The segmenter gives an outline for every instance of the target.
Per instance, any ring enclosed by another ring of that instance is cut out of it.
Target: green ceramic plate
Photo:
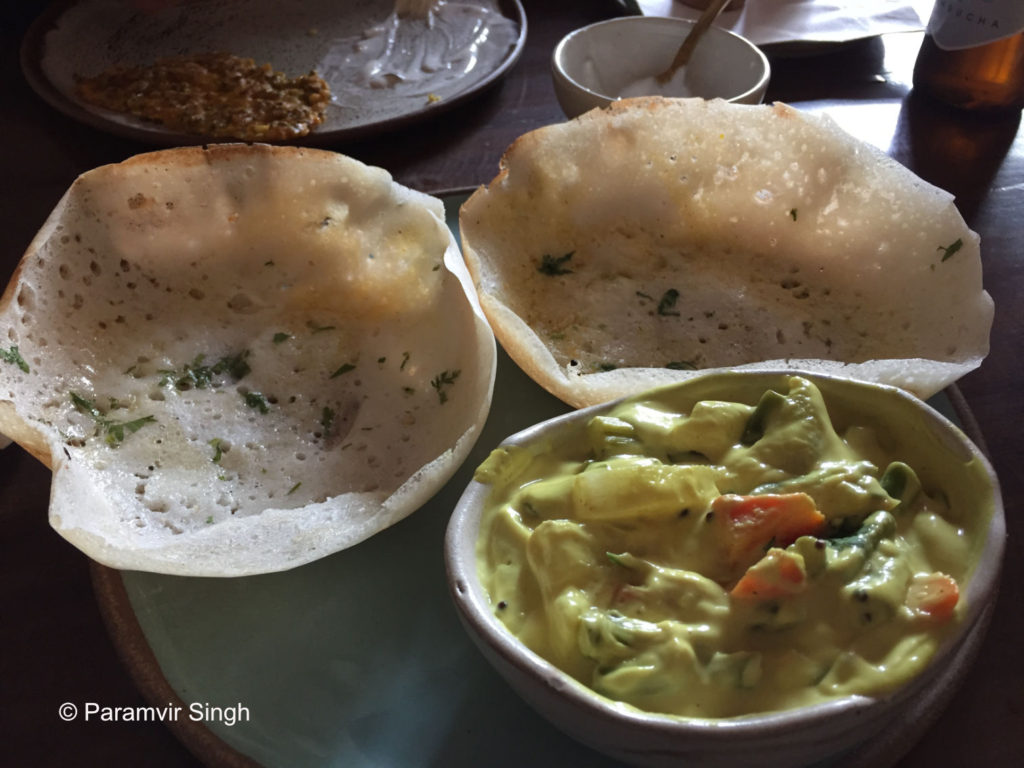
[[[405,520],[356,547],[288,572],[235,579],[189,578],[95,568],[96,591],[114,639],[139,687],[153,707],[180,706],[182,712],[167,725],[203,760],[218,765],[377,767],[570,765],[609,766],[613,763],[562,735],[520,700],[487,664],[462,630],[448,594],[441,547],[448,518],[475,468],[501,439],[569,408],[545,392],[500,351],[493,407],[480,439],[466,463],[428,504]],[[444,195],[449,225],[457,233],[457,211],[467,194]],[[932,401],[948,415],[953,413],[948,398]]]

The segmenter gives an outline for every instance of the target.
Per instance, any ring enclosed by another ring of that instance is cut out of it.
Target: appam
[[[472,195],[459,212],[463,253],[496,336],[515,361],[550,393],[579,408],[708,371],[788,367],[895,385],[922,397],[930,396],[980,364],[987,352],[994,305],[983,288],[978,236],[967,227],[948,193],[931,185],[874,148],[844,133],[829,117],[808,115],[786,105],[754,106],[728,104],[720,100],[643,98],[628,99],[522,136],[504,153],[498,177]]]
[[[52,527],[89,556],[111,567],[187,575],[232,576],[287,569],[354,545],[419,508],[464,461],[488,413],[495,374],[495,344],[438,200],[398,185],[385,171],[331,152],[287,147],[215,145],[149,153],[86,173],[75,181],[25,253],[0,303],[0,429],[53,469],[49,514]]]

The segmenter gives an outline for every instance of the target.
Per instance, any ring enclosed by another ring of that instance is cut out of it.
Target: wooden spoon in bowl
[[[441,0],[395,0],[395,13],[401,18],[426,19],[433,10],[440,5]]]
[[[663,85],[670,81],[677,71],[687,64],[697,44],[702,36],[728,4],[731,0],[711,0],[699,17],[682,43],[671,64],[666,70],[655,77],[658,84]]]

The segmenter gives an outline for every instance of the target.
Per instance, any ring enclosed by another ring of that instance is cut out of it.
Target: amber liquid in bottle
[[[915,65],[913,82],[915,88],[951,105],[967,109],[1021,109],[1024,105],[1024,31],[1015,28],[1018,23],[1011,15],[1021,15],[1016,11],[1001,17],[992,13],[1000,3],[987,3],[976,0],[938,0]],[[937,44],[937,36],[944,35],[941,24],[957,27],[957,48]],[[1008,31],[1012,33],[993,40],[987,39]],[[974,41],[974,35],[981,43],[964,46]],[[1013,0],[1012,5],[1022,1]]]

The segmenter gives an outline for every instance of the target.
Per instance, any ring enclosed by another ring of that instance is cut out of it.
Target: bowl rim
[[[675,737],[696,736],[724,741],[743,735],[765,734],[781,728],[820,726],[843,714],[864,715],[885,705],[910,700],[926,683],[943,662],[956,654],[962,642],[977,631],[985,632],[998,591],[1006,540],[1005,512],[997,476],[987,456],[960,428],[926,402],[895,386],[797,369],[779,369],[711,373],[573,411],[540,422],[506,437],[496,448],[530,442],[568,422],[587,419],[626,400],[713,378],[768,378],[783,375],[835,381],[840,386],[865,387],[902,400],[925,415],[937,428],[953,437],[978,462],[991,487],[992,512],[965,590],[972,597],[956,630],[945,637],[922,671],[895,687],[875,695],[852,694],[801,707],[722,718],[702,718],[647,711],[606,697],[585,685],[523,644],[490,610],[476,567],[476,548],[482,512],[490,487],[473,479],[465,489],[450,518],[444,540],[444,558],[450,593],[459,615],[475,643],[488,645],[501,659],[547,689],[568,699],[568,703],[602,720],[633,726]]]
[[[553,50],[551,58],[551,67],[556,77],[563,78],[575,88],[595,98],[614,102],[620,99],[594,90],[582,84],[565,69],[563,59],[565,48],[576,39],[584,36],[599,27],[628,25],[637,26],[672,26],[681,29],[691,29],[695,22],[677,17],[653,16],[623,16],[598,21],[576,29],[566,34],[557,44]],[[704,35],[722,35],[736,39],[745,45],[762,65],[761,73],[756,83],[745,91],[727,97],[716,97],[728,102],[737,102],[767,87],[771,74],[770,62],[761,48],[748,39],[734,32],[718,26],[712,25]]]

